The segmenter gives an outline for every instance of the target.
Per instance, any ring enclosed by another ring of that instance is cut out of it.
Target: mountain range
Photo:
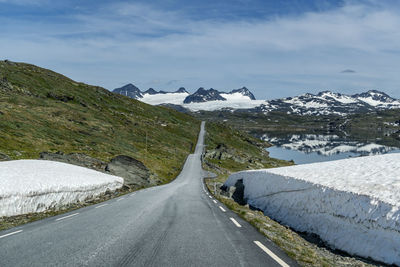
[[[256,100],[251,91],[245,87],[238,89],[234,89],[227,93],[211,88],[207,90],[201,87],[191,95],[183,86],[174,92],[157,91],[151,88],[143,92],[131,83],[126,86],[113,90],[113,92],[134,98],[146,103],[154,105],[163,105],[168,104],[172,107],[179,109],[185,108],[194,111],[205,110],[210,111],[223,109],[267,113],[273,111],[277,111],[289,114],[306,115],[343,115],[368,112],[377,110],[394,109],[400,108],[400,100],[391,97],[383,92],[375,90],[371,90],[363,93],[351,95],[336,93],[329,91],[323,91],[317,94],[312,94],[308,93],[297,96],[271,100]]]
[[[154,90],[156,89],[150,88],[145,91],[141,91],[139,88],[132,84],[128,84],[122,87],[114,89],[113,92],[120,94],[139,100],[141,100],[147,96],[162,95],[170,95],[172,99],[172,97],[178,97],[177,93],[182,95],[180,96],[186,96],[183,100],[183,104],[198,103],[202,103],[210,101],[225,101],[233,97],[246,98],[249,100],[255,100],[254,95],[245,86],[239,89],[235,89],[227,93],[216,90],[212,88],[208,89],[201,87],[193,94],[189,94],[184,87],[181,87],[177,90],[173,92],[159,91]],[[168,101],[163,103],[169,103]]]
[[[309,115],[343,115],[368,112],[380,110],[400,108],[400,100],[391,97],[383,92],[375,90],[370,90],[363,93],[351,95],[336,93],[328,91],[324,91],[314,95],[314,94],[307,93],[299,96],[266,101],[266,103],[256,107],[256,110],[266,113],[270,111],[278,111],[290,114]]]

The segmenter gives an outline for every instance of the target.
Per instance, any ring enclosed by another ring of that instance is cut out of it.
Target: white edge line
[[[279,264],[283,267],[291,267],[281,259],[275,254],[266,247],[260,242],[258,241],[254,241],[255,244],[259,247],[272,258]]]
[[[117,202],[123,200],[124,200],[124,198],[121,198],[117,199]]]
[[[5,237],[19,233],[23,231],[24,230],[20,230],[13,232],[0,236],[0,239]]]
[[[212,201],[216,204],[217,204],[217,201],[215,200]]]
[[[100,205],[96,207],[95,208],[95,209],[103,207],[108,205],[110,204],[104,204]]]
[[[223,207],[219,206],[219,207],[223,212],[227,212],[226,211]]]
[[[63,220],[64,219],[78,215],[80,213],[76,213],[63,217],[56,219],[55,221]]]
[[[230,219],[235,225],[236,226],[239,228],[242,227],[234,218],[230,217]]]

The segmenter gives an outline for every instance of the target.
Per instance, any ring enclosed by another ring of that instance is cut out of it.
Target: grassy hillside
[[[119,95],[114,94],[103,88],[76,82],[64,76],[51,71],[28,64],[5,61],[0,61],[0,156],[13,159],[32,158],[38,158],[40,152],[44,151],[69,153],[74,152],[84,153],[92,157],[107,161],[117,155],[123,154],[136,158],[141,161],[164,182],[168,182],[177,175],[186,157],[193,149],[197,138],[200,122],[192,117],[164,107],[156,107]]]
[[[254,169],[267,168],[291,165],[294,163],[286,161],[270,158],[265,148],[269,146],[269,144],[248,134],[247,133],[236,129],[226,124],[207,122],[206,127],[207,131],[205,139],[206,146],[204,159],[205,167],[219,175],[217,180],[220,182],[224,182],[228,175],[233,172],[249,169]]]

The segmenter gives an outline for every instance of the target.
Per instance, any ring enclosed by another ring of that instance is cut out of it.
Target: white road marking
[[[63,217],[57,219],[54,221],[57,221],[72,217],[77,215],[80,213],[76,213]]]
[[[231,217],[230,219],[239,229],[241,226],[235,219]]]
[[[216,204],[217,204],[217,201],[215,200],[212,201]]]
[[[255,244],[259,247],[265,252],[279,264],[283,267],[291,267],[281,259],[275,254],[266,247],[260,242],[258,241],[254,241]]]
[[[23,231],[24,230],[20,230],[13,232],[0,236],[0,239],[5,237],[19,233]]]
[[[96,207],[95,208],[95,209],[103,207],[108,205],[110,204],[104,204],[100,205]]]
[[[212,196],[209,196],[210,199],[212,199]]]
[[[226,211],[223,207],[219,206],[219,207],[223,212],[227,212]]]
[[[117,199],[117,201],[118,202],[124,199],[125,198],[121,198]]]

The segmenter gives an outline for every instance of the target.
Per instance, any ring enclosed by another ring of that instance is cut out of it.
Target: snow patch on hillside
[[[205,110],[208,111],[218,110],[226,108],[237,109],[247,109],[254,108],[266,103],[264,100],[251,100],[250,101],[248,97],[244,98],[239,98],[235,99],[235,98],[228,99],[225,101],[210,101],[201,103],[197,103],[183,104],[181,105],[193,111]]]
[[[144,93],[143,98],[139,99],[141,101],[151,105],[157,105],[165,103],[168,103],[178,105],[182,105],[184,100],[189,94],[187,93],[166,93],[164,94],[155,94],[153,95],[149,94],[145,94]]]
[[[123,178],[106,174],[82,167],[69,164],[51,161],[39,160],[18,160],[10,161],[0,162],[0,217],[5,216],[11,216],[35,212],[41,212],[51,208],[60,206],[84,200],[104,193],[108,190],[115,190],[123,186]]]
[[[239,93],[223,93],[220,95],[226,99],[226,101],[209,101],[201,103],[196,103],[184,104],[183,102],[189,94],[187,93],[173,93],[157,94],[153,95],[149,94],[144,94],[142,99],[138,99],[141,101],[151,105],[157,105],[165,103],[168,103],[176,105],[180,105],[192,111],[196,111],[203,110],[210,111],[217,110],[225,108],[240,109],[245,109],[257,107],[261,105],[267,103],[263,100],[250,100],[250,98],[238,92]]]
[[[344,104],[356,103],[357,101],[357,100],[349,96],[338,94],[330,92],[324,92],[321,97],[318,97],[323,100],[327,100],[327,99],[331,98],[334,100]]]
[[[226,99],[228,101],[251,101],[250,97],[242,94],[243,93],[237,92],[235,93],[221,93],[220,95]]]
[[[225,183],[226,186],[234,186],[238,180],[243,179],[244,188],[244,196],[249,204],[262,210],[267,215],[299,231],[315,233],[333,247],[346,251],[352,254],[368,257],[390,264],[400,265],[400,203],[400,154],[387,154],[384,155],[354,158],[320,163],[307,164],[281,168],[239,172],[231,175]]]

